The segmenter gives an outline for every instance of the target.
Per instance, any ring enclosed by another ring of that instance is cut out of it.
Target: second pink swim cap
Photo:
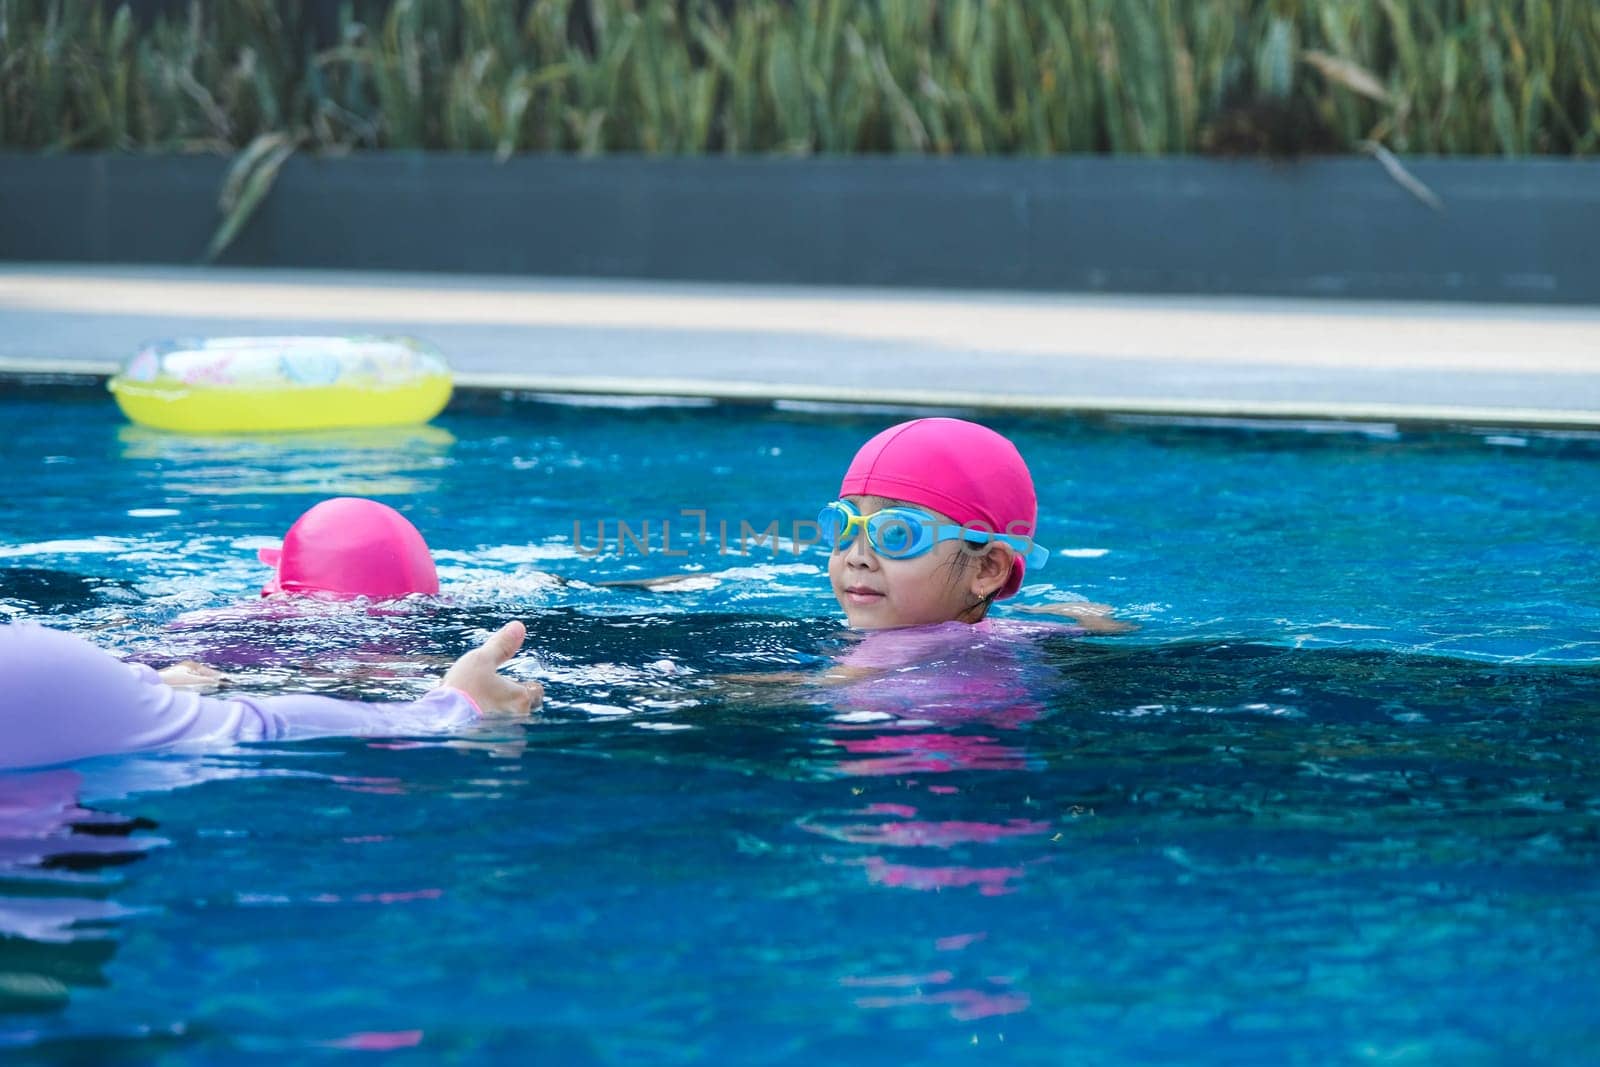
[[[301,595],[390,599],[417,593],[438,594],[440,584],[427,544],[417,530],[406,518],[389,506],[363,498],[341,497],[320,502],[303,514],[286,533],[282,549],[261,549],[259,558],[277,570],[262,590],[263,596],[281,592]]]
[[[898,424],[874,436],[858,451],[842,481],[839,496],[872,495],[903,501],[938,511],[960,524],[983,524],[977,528],[1032,537],[1036,529],[1037,505],[1031,474],[1015,446],[1003,435],[973,422],[944,417],[918,419]],[[1020,555],[1014,559],[1011,576],[997,595],[1002,599],[1018,592],[1027,566]]]

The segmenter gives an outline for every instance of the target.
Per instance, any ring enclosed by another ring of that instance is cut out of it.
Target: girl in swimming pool
[[[354,496],[324,499],[303,512],[285,532],[280,546],[258,550],[258,559],[272,568],[258,600],[184,613],[167,625],[183,634],[202,660],[232,669],[287,665],[284,648],[315,641],[319,628],[346,653],[388,661],[396,657],[396,647],[386,628],[371,627],[367,638],[338,620],[359,614],[375,620],[393,614],[431,611],[436,605],[394,603],[408,598],[438,596],[441,588],[431,552],[420,531],[399,511],[378,501]],[[276,637],[291,628],[303,637],[287,643]],[[361,602],[347,611],[338,606]]]
[[[364,597],[374,600],[393,599],[415,594],[438,595],[440,582],[428,547],[419,531],[398,511],[377,501],[355,497],[338,497],[319,502],[299,517],[286,533],[281,548],[259,550],[258,559],[274,568],[274,573],[262,590],[262,596],[286,595],[336,599]]]
[[[994,603],[1017,593],[1028,570],[1044,566],[1050,552],[1034,540],[1038,508],[1031,474],[1014,445],[1002,435],[977,423],[951,418],[924,418],[898,424],[874,436],[857,452],[841,482],[838,498],[824,506],[817,519],[822,544],[830,550],[828,570],[832,590],[858,640],[820,673],[790,672],[723,675],[723,681],[756,685],[795,683],[833,687],[895,675],[895,683],[871,688],[872,711],[958,706],[967,709],[1002,709],[1007,716],[1022,706],[1013,675],[1035,656],[1033,641],[1043,636],[1123,633],[1134,627],[1109,617],[1109,606],[1080,602],[1017,609],[1028,613],[1064,616],[1078,625],[988,619]]]
[[[1030,472],[1014,445],[999,433],[972,422],[950,418],[923,418],[895,425],[873,437],[857,453],[843,477],[838,499],[824,506],[817,520],[823,544],[830,548],[829,575],[833,591],[852,628],[872,631],[950,623],[979,624],[985,620],[993,604],[1018,592],[1028,569],[1043,567],[1050,552],[1034,540],[1038,507]],[[1130,627],[1104,617],[1109,610],[1100,604],[1053,605],[1049,612],[1073,617],[1089,632],[1120,632]]]

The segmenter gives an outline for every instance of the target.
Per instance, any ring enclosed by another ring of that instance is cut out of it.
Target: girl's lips
[[[844,592],[851,603],[860,604],[875,603],[882,600],[885,595],[881,592],[863,587],[847,587]]]

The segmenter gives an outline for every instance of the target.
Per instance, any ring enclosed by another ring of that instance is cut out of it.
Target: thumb
[[[520,649],[526,637],[526,628],[521,621],[510,621],[503,626],[485,642],[481,648],[492,656],[496,665],[503,664],[514,656]]]

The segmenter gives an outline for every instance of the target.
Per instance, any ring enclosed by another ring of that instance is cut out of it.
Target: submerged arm
[[[1050,615],[1071,619],[1090,634],[1100,634],[1104,635],[1125,633],[1138,629],[1137,625],[1109,617],[1115,609],[1108,605],[1080,601],[1076,602],[1040,605],[1019,605],[1012,608],[1016,612],[1039,615]]]

